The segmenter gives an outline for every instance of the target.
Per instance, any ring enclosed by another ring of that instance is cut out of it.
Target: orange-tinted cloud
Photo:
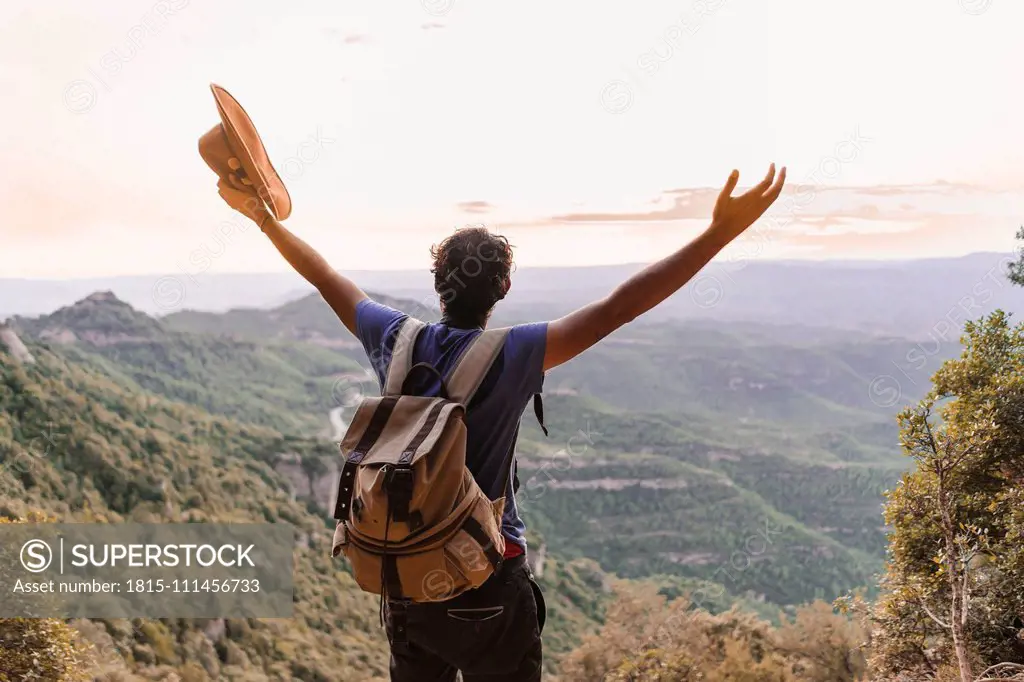
[[[457,204],[457,207],[464,212],[469,213],[486,213],[492,211],[495,207],[491,204],[485,201],[478,201],[473,201],[461,202]]]
[[[745,252],[809,255],[813,257],[875,257],[946,255],[962,250],[965,239],[973,240],[976,249],[993,250],[993,244],[1004,243],[1019,221],[1019,207],[1024,204],[1024,188],[995,188],[959,183],[940,182],[917,185],[836,186],[790,185],[769,212],[741,241],[750,240]],[[637,202],[638,210],[559,213],[524,222],[503,223],[506,227],[526,230],[570,226],[588,230],[613,229],[630,238],[652,242],[672,233],[681,239],[691,238],[710,221],[718,188],[696,187],[669,189],[649,201]]]
[[[647,211],[614,213],[610,212],[578,213],[563,214],[551,216],[547,222],[557,222],[568,223],[579,222],[584,223],[666,221],[705,217],[710,215],[719,191],[712,188],[688,188],[684,189],[667,190],[661,197],[653,199],[650,203],[659,204],[671,201],[670,207]]]
[[[902,213],[900,219],[942,212],[940,202],[910,203],[910,199],[931,199],[954,198],[975,195],[980,199],[987,195],[1008,193],[1016,190],[1001,190],[971,185],[940,182],[927,185],[897,185],[860,187],[844,186],[819,187],[795,184],[788,185],[776,207],[795,206],[802,220],[839,217],[875,220],[895,217],[894,212]],[[558,223],[647,222],[658,222],[710,217],[719,190],[715,188],[680,188],[666,191],[648,202],[656,205],[670,202],[670,207],[644,211],[622,212],[583,212],[553,215],[540,221],[544,224]],[[883,208],[874,202],[866,202],[865,197],[898,197],[906,199],[897,205]],[[745,188],[739,188],[733,194],[742,192]]]
[[[827,187],[793,184],[788,187],[770,212],[787,216],[803,225],[825,227],[838,221],[881,222],[927,221],[933,218],[956,216],[963,218],[1007,212],[1012,202],[1024,199],[1024,189],[999,189],[959,183],[938,182],[926,185],[835,186]],[[618,223],[659,223],[710,218],[719,189],[702,187],[667,190],[647,203],[659,207],[648,210],[575,212],[551,215],[520,226],[574,223],[587,224]],[[742,187],[734,193],[745,191]]]
[[[883,236],[870,231],[851,231],[838,234],[827,234],[812,232],[786,235],[787,245],[797,248],[813,247],[817,250],[849,258],[876,258],[881,245],[887,251],[926,256],[932,253],[945,253],[963,242],[965,225],[960,216],[934,216],[917,224],[904,224],[905,230],[886,231]]]

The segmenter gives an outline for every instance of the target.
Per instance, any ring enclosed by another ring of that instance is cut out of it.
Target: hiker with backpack
[[[441,301],[442,320],[429,325],[371,299],[278,221],[281,213],[264,207],[261,178],[250,180],[236,159],[217,186],[226,203],[256,222],[287,261],[318,290],[343,323],[361,342],[381,385],[381,396],[362,400],[340,445],[344,461],[339,483],[334,554],[345,553],[361,588],[379,594],[391,650],[391,679],[396,682],[453,682],[460,670],[465,682],[530,682],[542,679],[543,598],[526,562],[525,527],[516,504],[513,466],[520,419],[531,400],[543,428],[540,398],[545,372],[571,359],[675,293],[727,245],[754,223],[779,196],[785,181],[785,167],[776,176],[774,163],[760,183],[734,198],[739,172],[733,170],[717,199],[709,228],[677,252],[637,273],[604,298],[553,321],[488,330],[489,317],[511,288],[512,248],[506,239],[481,228],[460,229],[432,249],[434,285]]]

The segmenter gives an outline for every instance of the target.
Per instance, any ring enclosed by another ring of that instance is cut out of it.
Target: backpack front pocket
[[[493,504],[478,487],[475,491],[476,496],[470,513],[463,522],[460,528],[445,545],[446,554],[468,580],[472,587],[478,587],[497,571],[503,561],[505,542],[495,516]]]

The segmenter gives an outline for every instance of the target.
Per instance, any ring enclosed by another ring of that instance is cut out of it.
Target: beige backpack
[[[334,517],[338,520],[333,543],[333,557],[343,552],[351,563],[355,579],[363,590],[379,594],[382,598],[415,602],[444,601],[483,584],[500,566],[506,544],[500,530],[505,496],[492,501],[484,494],[465,465],[467,431],[464,420],[466,408],[502,348],[509,329],[485,330],[473,340],[446,378],[428,363],[411,364],[415,339],[425,323],[408,317],[400,328],[381,396],[363,398],[340,445],[344,459]],[[429,371],[441,377],[442,397],[421,397],[403,394],[404,382],[413,369]]]

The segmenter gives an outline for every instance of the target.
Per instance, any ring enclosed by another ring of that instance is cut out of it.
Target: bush
[[[0,618],[0,682],[20,682],[33,679],[60,682],[86,679],[87,650],[78,639],[77,632],[60,619]],[[27,520],[31,522],[51,521],[33,513]],[[0,518],[0,523],[11,523],[16,521]]]
[[[588,638],[564,662],[562,672],[574,682],[797,682],[854,682],[864,679],[866,663],[862,647],[866,634],[857,622],[821,602],[797,608],[791,618],[783,618],[779,627],[736,609],[716,615],[695,608],[685,596],[669,602],[649,588],[620,585],[617,600],[609,608],[602,631]]]
[[[61,682],[86,679],[86,649],[78,642],[76,632],[64,622],[56,619],[18,619],[0,619],[0,682],[19,682],[32,679],[45,680],[49,682]]]

